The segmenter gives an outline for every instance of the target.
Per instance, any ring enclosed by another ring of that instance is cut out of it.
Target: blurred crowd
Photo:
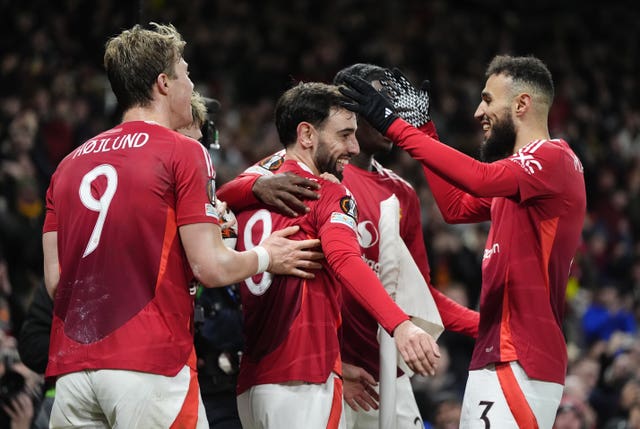
[[[188,41],[185,55],[198,91],[221,101],[222,108],[216,119],[223,148],[214,155],[219,185],[234,177],[248,165],[280,148],[273,122],[273,104],[281,92],[297,81],[330,81],[337,70],[353,62],[370,62],[385,66],[399,66],[412,81],[431,80],[432,114],[442,141],[475,156],[481,137],[472,115],[480,99],[486,64],[496,53],[533,54],[545,61],[554,75],[556,96],[549,123],[552,137],[566,139],[584,163],[589,209],[581,247],[575,258],[568,287],[565,330],[570,359],[565,393],[556,422],[556,428],[640,428],[640,342],[637,332],[640,310],[640,107],[639,69],[640,13],[615,0],[599,6],[573,1],[505,6],[501,2],[468,0],[459,2],[412,0],[382,3],[362,0],[301,1],[193,0],[187,4],[171,0],[86,2],[63,0],[57,2],[0,0],[2,27],[0,67],[0,352],[3,362],[11,355],[28,305],[42,278],[41,232],[46,187],[58,162],[85,139],[119,122],[119,113],[101,65],[104,44],[109,37],[138,22],[172,22]],[[379,159],[414,185],[422,201],[424,233],[436,287],[471,308],[477,305],[480,287],[480,266],[488,225],[446,225],[439,214],[418,164],[397,150]],[[444,354],[439,374],[432,378],[413,380],[425,418],[436,428],[454,427],[473,342],[446,332],[440,341]]]

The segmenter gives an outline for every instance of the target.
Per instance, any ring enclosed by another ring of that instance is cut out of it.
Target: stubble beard
[[[329,173],[333,175],[341,181],[342,181],[343,177],[342,171],[339,172],[337,168],[337,159],[333,160],[330,155],[326,150],[327,145],[321,140],[318,143],[318,147],[314,161],[320,173]]]
[[[515,125],[510,112],[506,111],[502,119],[496,122],[492,125],[490,137],[480,146],[480,159],[484,162],[493,162],[507,157],[513,154],[513,150],[516,139],[516,134]]]

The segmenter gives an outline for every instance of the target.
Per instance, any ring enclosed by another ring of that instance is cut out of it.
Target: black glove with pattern
[[[414,87],[398,68],[394,68],[393,71],[385,71],[385,79],[381,80],[382,87],[392,100],[396,113],[408,123],[418,128],[430,121],[430,96],[428,91],[429,87],[429,81],[425,80],[422,84],[419,89]]]
[[[340,92],[351,100],[341,102],[342,106],[361,115],[376,129],[384,135],[392,123],[398,118],[393,105],[386,96],[379,92],[365,80],[356,76],[344,76],[346,84],[339,87]]]

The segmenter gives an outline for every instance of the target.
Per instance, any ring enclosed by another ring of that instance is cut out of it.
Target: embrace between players
[[[484,262],[480,314],[455,304],[431,288],[445,327],[477,338],[463,404],[462,427],[551,427],[559,403],[566,366],[566,352],[560,327],[568,271],[579,239],[586,206],[581,164],[565,141],[549,138],[546,120],[553,97],[553,82],[544,64],[533,57],[497,56],[491,63],[476,115],[484,130],[483,154],[488,162],[476,161],[439,142],[430,118],[428,92],[413,87],[401,73],[361,63],[345,69],[335,77],[336,86],[319,83],[300,83],[284,93],[276,103],[276,128],[285,149],[220,189],[218,195],[234,210],[238,221],[238,250],[227,249],[222,242],[214,192],[215,172],[208,153],[195,141],[174,131],[192,123],[190,100],[193,89],[182,54],[185,43],[173,26],[154,25],[126,30],[106,43],[105,66],[114,92],[124,113],[122,123],[95,138],[111,138],[135,132],[149,135],[144,146],[67,158],[60,163],[47,192],[47,216],[44,229],[45,281],[55,303],[47,376],[58,377],[50,427],[91,425],[99,427],[208,427],[196,378],[192,334],[192,299],[187,286],[194,275],[207,288],[241,282],[246,347],[238,381],[238,408],[244,428],[311,428],[378,427],[375,409],[377,370],[377,324],[392,335],[403,359],[415,373],[433,374],[440,354],[434,338],[414,324],[389,296],[375,274],[363,260],[357,233],[359,221],[378,225],[381,201],[395,193],[402,212],[400,233],[428,285],[429,273],[421,235],[419,202],[411,186],[373,160],[373,154],[397,144],[422,163],[429,185],[447,222],[493,222],[486,247],[501,249]],[[406,373],[398,372],[398,427],[409,427],[403,419],[419,418]],[[380,250],[373,245],[363,250],[367,258],[376,261]],[[288,200],[292,194],[305,202]]]

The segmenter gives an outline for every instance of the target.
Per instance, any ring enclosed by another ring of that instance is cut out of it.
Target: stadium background
[[[497,0],[372,2],[363,0],[299,1],[170,1],[0,1],[0,279],[0,325],[4,347],[12,342],[6,339],[18,329],[32,292],[42,278],[40,239],[44,193],[52,171],[63,156],[87,138],[117,123],[119,114],[102,69],[103,46],[107,38],[138,22],[172,22],[188,41],[185,56],[199,92],[219,99],[223,106],[216,121],[223,149],[215,156],[220,185],[258,159],[280,148],[272,121],[273,104],[281,92],[299,80],[330,81],[337,70],[356,61],[400,67],[414,83],[431,79],[432,114],[443,141],[475,156],[480,139],[479,127],[472,117],[484,82],[483,71],[495,53],[533,54],[546,61],[554,76],[557,94],[550,118],[551,135],[567,139],[584,164],[588,198],[588,214],[584,229],[584,242],[577,253],[569,287],[565,333],[575,367],[591,356],[599,364],[598,379],[573,395],[590,404],[601,428],[627,406],[618,405],[619,389],[640,377],[640,344],[635,329],[640,311],[640,92],[638,87],[640,14],[624,2],[537,1],[535,5],[507,5]],[[396,151],[381,160],[415,185],[423,205],[424,232],[436,286],[475,307],[479,293],[481,256],[488,225],[448,226],[443,223],[418,166],[405,155]],[[452,334],[442,340],[452,356],[449,369],[434,380],[417,380],[416,389],[425,401],[461,392],[470,343]],[[593,331],[589,313],[600,304],[607,329]],[[629,331],[630,336],[611,335],[616,329]],[[639,386],[634,401],[640,406]]]

